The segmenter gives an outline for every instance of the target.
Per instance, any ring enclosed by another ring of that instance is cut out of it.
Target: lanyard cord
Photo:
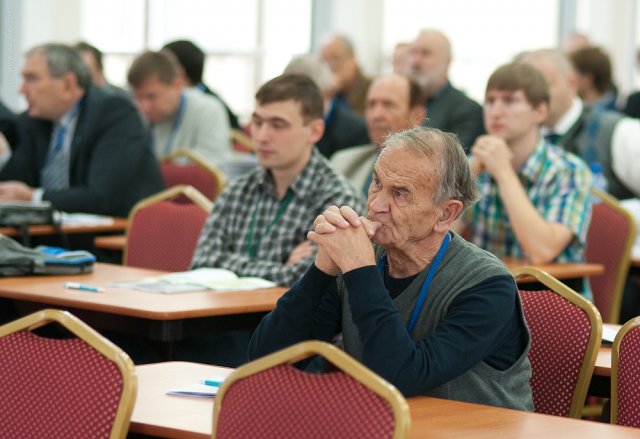
[[[184,93],[180,96],[180,102],[178,108],[174,117],[171,129],[169,136],[165,145],[165,155],[167,155],[171,152],[176,135],[179,128],[181,124],[183,118],[186,101]]]
[[[423,283],[421,290],[406,327],[409,334],[411,334],[417,322],[420,313],[424,305],[429,288],[432,281],[451,240],[451,234],[447,233],[431,265]],[[380,259],[377,268],[382,273],[387,260],[386,255]]]
[[[253,258],[257,256],[258,249],[259,249],[262,237],[268,235],[272,228],[280,219],[295,196],[290,189],[282,200],[274,218],[267,226],[263,233],[257,236],[256,235],[256,227],[258,212],[262,200],[260,198],[253,211],[251,221],[249,225],[249,231],[247,245],[247,251],[249,256]]]

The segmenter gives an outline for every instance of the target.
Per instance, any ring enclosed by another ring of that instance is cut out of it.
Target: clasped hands
[[[375,257],[371,239],[382,225],[378,222],[359,215],[351,208],[347,206],[331,206],[315,219],[313,230],[307,233],[307,238],[317,244],[318,250],[315,263],[318,269],[328,274],[335,276],[368,265],[375,265]]]

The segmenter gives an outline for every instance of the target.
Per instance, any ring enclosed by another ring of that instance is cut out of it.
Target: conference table
[[[548,438],[610,439],[639,437],[640,430],[587,421],[545,415],[427,397],[407,398],[412,419],[411,438],[473,438],[477,439],[492,438]],[[214,399],[168,396],[165,392],[178,387],[190,385],[207,378],[231,373],[232,369],[195,363],[179,362],[168,362],[137,366],[138,392],[130,426],[130,432],[151,436],[170,438],[211,438]]]
[[[542,264],[533,264],[526,260],[507,257],[501,259],[510,271],[514,271],[515,269],[527,266],[533,266],[545,272],[559,280],[567,280],[600,275],[604,273],[605,269],[604,265],[596,263],[561,263],[553,262]],[[525,281],[525,278],[518,281],[521,282]],[[530,280],[533,281],[532,277]]]
[[[166,350],[166,358],[171,359],[174,353],[175,343],[190,335],[205,334],[222,327],[226,328],[255,322],[262,313],[270,311],[286,289],[280,287],[242,291],[205,291],[170,294],[145,292],[127,288],[115,288],[112,283],[135,282],[166,273],[161,271],[101,263],[96,263],[92,273],[67,276],[33,276],[0,278],[0,297],[11,301],[22,310],[29,312],[48,307],[57,307],[67,309],[99,330],[111,330],[142,335],[163,343]],[[104,292],[91,292],[64,288],[64,282],[74,282],[102,288]],[[238,319],[234,317],[245,317],[249,320]]]
[[[107,218],[112,221],[103,221],[92,223],[88,222],[84,223],[79,223],[61,224],[60,226],[48,225],[31,225],[26,228],[26,232],[31,236],[39,236],[54,235],[59,233],[72,234],[94,233],[117,232],[122,232],[126,230],[127,222],[127,218],[112,217],[114,218]],[[22,229],[15,227],[9,227],[5,226],[0,228],[0,234],[12,237],[22,237]]]

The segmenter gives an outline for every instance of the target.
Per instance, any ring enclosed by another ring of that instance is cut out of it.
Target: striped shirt
[[[285,286],[290,285],[302,275],[313,260],[312,256],[296,264],[285,265],[293,248],[306,240],[306,234],[312,227],[314,219],[331,205],[350,205],[357,213],[366,214],[364,201],[346,179],[333,170],[326,159],[315,148],[310,160],[304,169],[291,184],[286,196],[281,200],[277,198],[274,181],[269,171],[261,168],[232,182],[216,200],[199,240],[192,263],[192,268],[205,267],[227,268],[240,276],[255,276],[264,278]]]
[[[586,164],[578,157],[541,140],[518,172],[519,179],[531,203],[546,222],[563,224],[573,232],[574,238],[569,244],[556,258],[555,262],[584,262],[587,231],[591,216],[591,203],[590,194],[592,182],[591,174]],[[499,257],[528,258],[520,245],[510,224],[508,213],[500,196],[498,186],[489,173],[484,173],[478,177],[478,185],[481,195],[481,199],[464,213],[464,221],[471,232],[471,242]]]

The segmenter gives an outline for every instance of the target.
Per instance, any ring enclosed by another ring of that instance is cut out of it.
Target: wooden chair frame
[[[632,329],[640,325],[640,317],[635,318],[630,320],[623,325],[616,335],[612,348],[611,386],[611,395],[610,420],[611,424],[617,424],[618,410],[618,376],[619,366],[620,346],[625,335]]]
[[[254,148],[253,143],[251,137],[242,131],[237,129],[231,129],[231,137],[232,143],[236,144],[242,147],[242,150],[247,153],[251,153],[254,152]]]
[[[225,379],[215,399],[213,422],[213,438],[216,438],[216,427],[226,392],[235,382],[252,375],[285,363],[293,364],[312,356],[319,355],[350,376],[389,403],[394,414],[395,424],[393,438],[397,439],[408,437],[411,421],[408,405],[403,395],[392,385],[341,350],[334,346],[324,342],[311,340],[299,343],[248,363],[237,369]]]
[[[197,153],[188,149],[182,148],[178,148],[160,159],[160,163],[166,163],[175,161],[182,158],[186,159],[189,161],[197,164],[206,170],[215,177],[217,186],[216,194],[214,194],[214,200],[223,191],[226,184],[226,180],[223,173],[219,169],[205,161],[204,158]]]
[[[540,283],[544,285],[585,312],[591,324],[588,346],[583,359],[575,389],[573,395],[568,416],[574,418],[580,419],[582,414],[585,400],[591,379],[602,338],[602,319],[598,310],[593,303],[584,298],[578,293],[544,271],[534,267],[522,267],[514,270],[513,273],[514,278],[525,277],[529,276],[534,278]]]
[[[616,274],[610,311],[608,315],[603,315],[603,320],[608,323],[618,323],[619,319],[623,293],[630,266],[632,249],[636,238],[637,228],[634,218],[628,210],[621,206],[618,200],[609,194],[598,189],[592,187],[592,194],[598,198],[605,204],[627,218],[629,225],[629,236],[626,243],[620,265]]]
[[[137,392],[137,377],[134,364],[126,353],[75,316],[66,311],[55,309],[44,309],[4,325],[0,327],[0,338],[24,330],[33,330],[50,323],[57,322],[69,331],[99,352],[119,368],[122,378],[122,392],[119,404],[109,438],[123,438],[127,436],[130,420],[133,410]]]
[[[214,203],[206,197],[194,187],[189,185],[177,185],[139,201],[132,209],[128,217],[126,235],[126,244],[123,253],[123,263],[127,266],[128,254],[128,249],[129,235],[134,218],[138,212],[148,206],[162,201],[174,199],[181,195],[183,195],[190,199],[193,203],[201,207],[206,212],[211,212]]]

